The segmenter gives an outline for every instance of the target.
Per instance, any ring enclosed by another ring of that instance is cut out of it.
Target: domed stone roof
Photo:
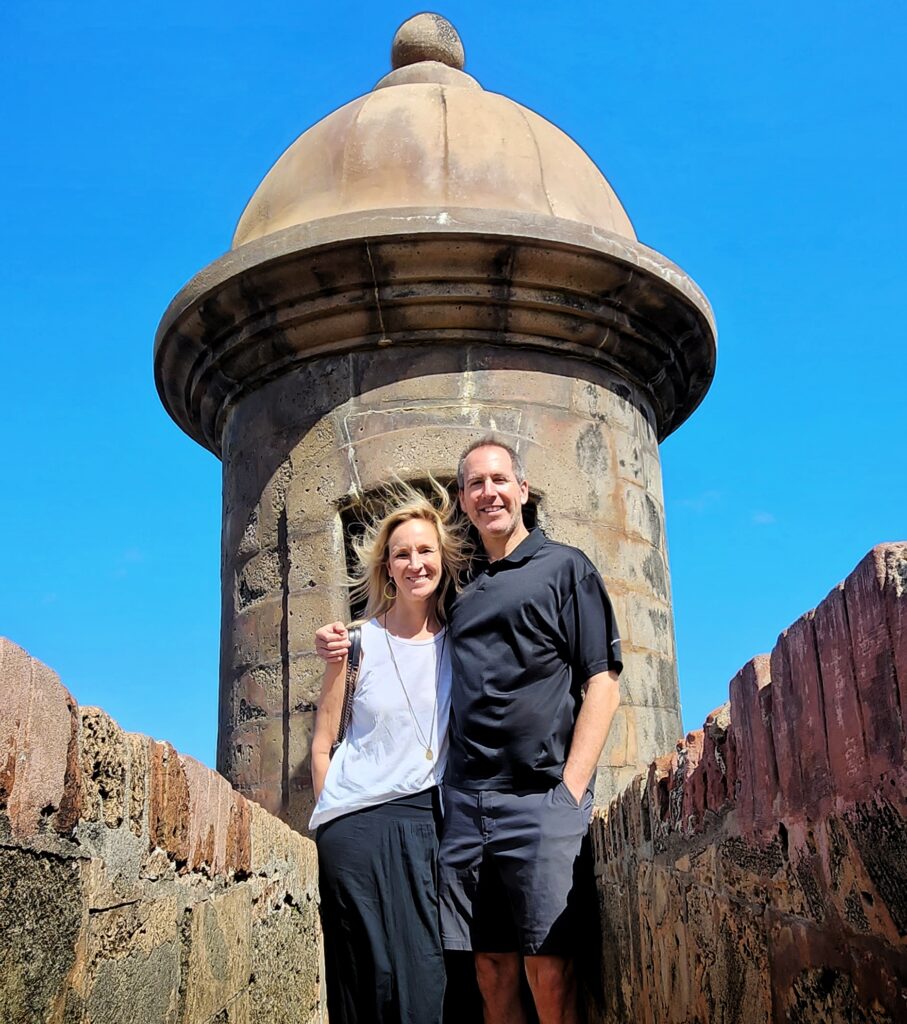
[[[283,229],[340,214],[377,210],[466,208],[539,214],[583,223],[635,241],[634,229],[613,189],[586,153],[562,131],[536,113],[503,96],[485,90],[463,70],[463,47],[453,27],[437,15],[421,14],[405,23],[398,31],[392,47],[393,70],[368,93],[328,115],[293,142],[262,181],[241,217],[233,237],[233,248]]]

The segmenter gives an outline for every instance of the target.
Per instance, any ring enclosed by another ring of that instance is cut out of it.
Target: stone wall
[[[826,599],[782,633],[772,653],[749,662],[730,683],[730,702],[710,715],[701,731],[689,734],[673,754],[656,761],[595,819],[593,837],[602,913],[605,1006],[600,1021],[640,1024],[758,1024],[769,1021],[893,1024],[907,1020],[907,694],[907,543],[877,546]]]
[[[320,935],[317,914],[317,871],[313,844],[232,790],[222,777],[163,743],[123,731],[102,710],[79,707],[52,671],[6,639],[0,639],[0,1020],[5,1024],[120,1024],[132,1020],[147,1024],[314,1024],[321,1021]]]

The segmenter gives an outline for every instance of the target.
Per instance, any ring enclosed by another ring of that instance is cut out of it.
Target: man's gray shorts
[[[444,787],[444,822],[439,857],[439,890],[443,946],[447,949],[532,954],[569,955],[574,947],[582,907],[578,906],[589,893],[580,883],[580,852],[591,815],[593,796],[587,789],[579,806],[563,782],[544,792],[467,791]]]

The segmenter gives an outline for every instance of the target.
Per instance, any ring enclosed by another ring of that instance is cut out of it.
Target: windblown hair
[[[436,615],[441,623],[446,622],[447,603],[452,595],[460,590],[462,577],[468,565],[470,544],[466,530],[467,523],[458,513],[456,505],[443,485],[430,476],[431,498],[404,481],[395,481],[376,496],[363,511],[364,534],[351,543],[357,564],[350,577],[351,595],[354,602],[365,600],[364,620],[383,615],[393,604],[396,597],[387,597],[391,580],[388,570],[390,536],[400,524],[414,520],[423,520],[432,524],[437,532],[442,569],[442,578],[434,595]],[[377,507],[381,510],[381,518],[370,520],[369,511]]]

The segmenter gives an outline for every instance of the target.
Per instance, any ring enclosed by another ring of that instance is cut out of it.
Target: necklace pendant
[[[426,760],[431,761],[433,760],[433,752],[431,748],[427,747],[425,752],[425,756]]]

